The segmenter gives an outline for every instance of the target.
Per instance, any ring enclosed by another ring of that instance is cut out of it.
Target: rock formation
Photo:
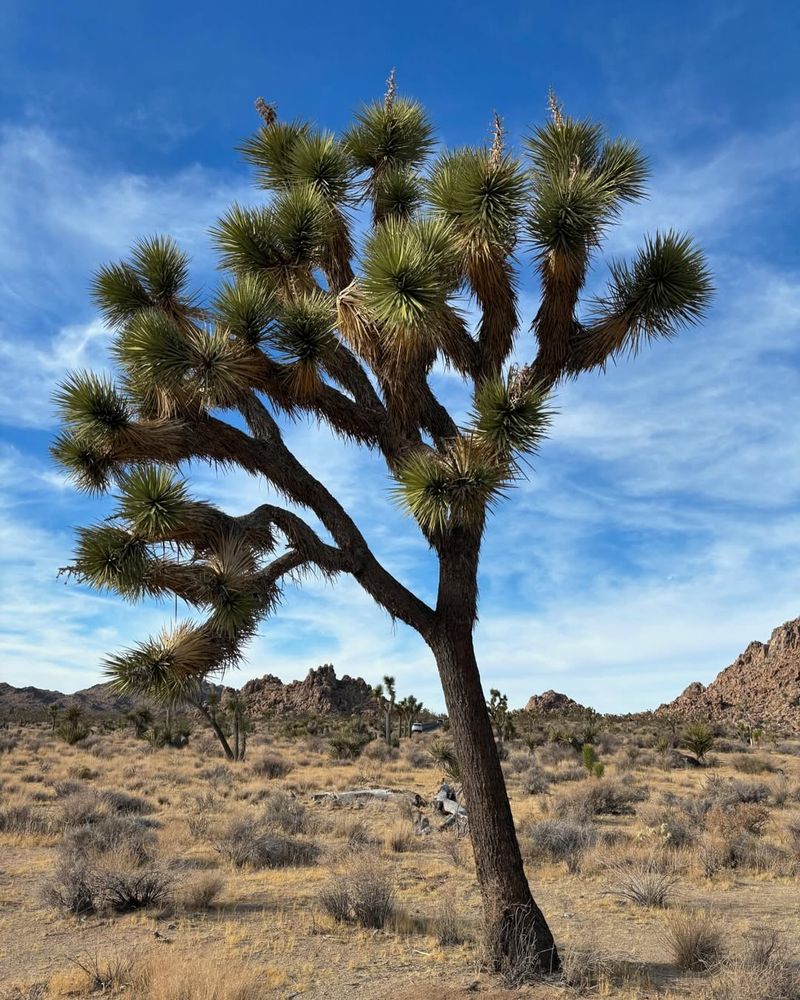
[[[569,714],[586,710],[584,707],[566,695],[553,690],[549,690],[539,695],[535,695],[530,698],[525,707],[526,711],[539,714]]]
[[[676,700],[658,707],[657,714],[687,718],[734,722],[744,718],[753,724],[770,724],[779,728],[797,731],[800,727],[800,617],[775,628],[767,643],[752,641],[740,656],[707,686],[697,682],[690,684]]]

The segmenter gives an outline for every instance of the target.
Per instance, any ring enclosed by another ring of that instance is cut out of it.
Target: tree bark
[[[216,719],[216,713],[211,712],[201,703],[194,702],[195,706],[206,719],[217,737],[228,760],[235,760],[233,752],[223,732]]]
[[[561,964],[552,934],[542,913],[533,899],[524,869],[494,736],[487,710],[474,650],[471,625],[443,627],[431,642],[444,692],[455,750],[459,761],[477,873],[487,920],[487,935],[495,968],[514,966],[523,961],[542,973],[556,972]],[[535,956],[530,955],[532,939]]]

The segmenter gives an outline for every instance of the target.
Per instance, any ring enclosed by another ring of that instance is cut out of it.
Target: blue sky
[[[73,492],[48,460],[53,386],[67,368],[105,366],[107,336],[88,298],[90,275],[101,263],[123,256],[136,236],[169,231],[192,253],[196,284],[216,280],[207,229],[231,200],[255,202],[260,196],[233,147],[258,124],[252,100],[262,94],[286,117],[303,116],[340,130],[360,103],[380,95],[389,69],[396,66],[400,89],[427,104],[444,145],[484,141],[495,108],[515,140],[544,115],[546,89],[551,83],[572,115],[600,117],[612,132],[638,139],[653,163],[650,200],[629,210],[606,246],[608,257],[630,254],[644,233],[666,225],[692,231],[709,253],[719,292],[704,326],[558,392],[558,419],[532,473],[490,523],[481,573],[482,609],[476,640],[486,686],[500,686],[516,705],[550,686],[608,712],[654,707],[697,678],[707,682],[750,641],[800,613],[800,431],[796,415],[800,375],[800,197],[800,85],[795,64],[800,45],[800,8],[794,3],[531,3],[282,4],[174,2],[36,4],[3,0],[0,39],[0,563],[0,680],[71,690],[99,681],[101,655],[155,631],[172,614],[169,606],[131,606],[56,580],[57,569],[69,560],[72,527],[93,519],[104,507]],[[255,641],[238,680],[270,672],[291,680],[322,661],[374,681],[391,671],[400,689],[440,708],[442,700],[433,662],[417,636],[387,620],[353,584],[311,584],[287,593],[284,608]],[[431,592],[431,559],[412,526],[387,500],[385,472],[375,460],[302,423],[287,432],[308,465],[336,488],[388,566],[425,596]],[[269,496],[264,484],[195,469],[194,493],[240,513]],[[537,293],[529,257],[521,253],[523,331],[517,356],[529,356]],[[465,405],[459,382],[442,375],[437,390],[456,407]],[[605,270],[601,260],[589,283],[600,288]]]

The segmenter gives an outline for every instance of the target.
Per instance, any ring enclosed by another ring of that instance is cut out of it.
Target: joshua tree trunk
[[[556,971],[560,964],[553,937],[543,915],[533,899],[526,877],[492,728],[487,712],[470,630],[453,630],[439,636],[433,645],[449,716],[454,745],[460,764],[477,873],[488,921],[487,938],[495,952],[496,964],[509,960],[514,962],[521,943],[518,934],[520,929],[535,935],[538,962],[543,972]]]
[[[441,556],[437,625],[429,640],[441,678],[455,751],[459,761],[477,873],[487,921],[487,937],[497,967],[507,962],[515,966],[522,957],[518,952],[535,950],[537,959],[527,953],[526,962],[534,960],[544,974],[559,969],[560,963],[553,936],[531,893],[524,870],[503,774],[474,651],[473,632],[477,602],[477,567],[480,544],[479,532],[466,532]]]
[[[208,722],[217,737],[228,760],[235,760],[236,758],[223,732],[216,719],[216,713],[212,712],[199,702],[195,704],[198,709]]]

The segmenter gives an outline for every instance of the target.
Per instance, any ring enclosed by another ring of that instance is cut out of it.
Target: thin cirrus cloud
[[[797,274],[761,253],[751,230],[763,220],[797,160],[790,134],[784,130],[752,142],[741,136],[701,157],[655,168],[651,201],[630,211],[611,238],[610,254],[630,254],[644,232],[668,223],[697,232],[710,252],[719,290],[707,323],[672,342],[655,344],[632,363],[622,360],[604,376],[588,376],[559,390],[552,433],[530,471],[490,522],[481,569],[482,609],[476,640],[487,686],[499,686],[519,705],[533,692],[553,686],[601,709],[619,711],[653,707],[695,679],[708,680],[748,642],[797,612],[799,519],[796,508],[800,477],[792,460],[800,443],[789,413],[799,386],[794,342],[800,320]],[[190,167],[168,177],[102,172],[43,132],[16,128],[0,132],[0,247],[2,314],[0,413],[9,443],[0,456],[5,486],[1,508],[2,576],[14,583],[2,608],[2,680],[71,689],[99,681],[101,655],[154,631],[174,613],[168,604],[132,607],[56,578],[70,556],[70,526],[107,513],[108,505],[76,496],[45,457],[46,441],[54,426],[50,396],[65,368],[107,366],[107,334],[88,304],[88,275],[101,261],[121,255],[136,235],[170,231],[191,251],[199,281],[213,273],[206,228],[230,201],[256,198],[241,177]],[[290,680],[322,660],[375,682],[387,671],[434,708],[443,703],[431,656],[417,636],[386,617],[353,582],[310,579],[302,588],[288,587],[282,609],[255,640],[239,679],[271,672]],[[405,582],[432,600],[432,559],[425,545],[389,496],[387,474],[378,459],[300,420],[286,430],[301,459],[341,497],[384,562]],[[238,513],[273,497],[266,483],[196,465],[190,475],[195,493]],[[436,377],[440,395],[462,412],[467,401],[457,379],[444,373]],[[524,282],[521,298],[524,332],[536,311],[533,282]],[[26,223],[21,205],[38,203],[36,220]],[[518,354],[531,351],[530,333],[522,332]],[[601,289],[604,269],[592,274],[591,290]]]

